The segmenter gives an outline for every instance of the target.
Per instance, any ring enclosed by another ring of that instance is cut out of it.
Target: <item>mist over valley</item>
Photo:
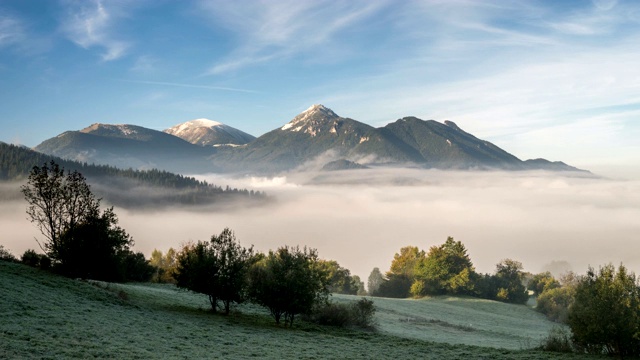
[[[231,203],[194,206],[116,207],[121,226],[133,236],[137,249],[148,255],[155,249],[166,251],[170,247],[177,248],[185,241],[206,240],[226,227],[233,229],[242,245],[254,245],[260,252],[286,245],[316,247],[322,258],[335,260],[362,278],[366,278],[374,266],[386,272],[394,255],[401,247],[412,245],[426,250],[451,236],[465,244],[478,272],[493,272],[496,263],[508,257],[522,262],[526,270],[537,274],[553,261],[567,261],[575,272],[585,272],[588,266],[622,262],[633,270],[640,270],[640,261],[635,255],[640,249],[636,236],[639,231],[640,182],[636,180],[620,180],[591,176],[582,173],[479,171],[449,171],[399,168],[375,168],[348,171],[287,173],[275,177],[211,175],[198,175],[197,179],[217,184],[266,192],[270,200],[261,204]],[[38,246],[33,239],[41,236],[25,217],[25,206],[15,184],[2,186],[3,200],[0,206],[3,244],[17,254]]]

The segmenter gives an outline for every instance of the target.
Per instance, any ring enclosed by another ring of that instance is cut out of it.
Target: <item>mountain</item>
[[[415,117],[406,117],[387,125],[382,130],[392,134],[398,140],[405,144],[415,161],[426,164],[431,167],[442,168],[465,168],[482,167],[507,168],[519,168],[523,165],[521,160],[489,142],[481,140],[459,128],[455,123],[448,121],[441,123],[431,120],[422,120]]]
[[[318,168],[337,160],[343,159],[362,164],[376,165],[391,164],[404,164],[429,168],[456,169],[498,169],[515,170],[538,169],[563,170],[577,170],[562,163],[554,163],[537,160],[533,161],[523,161],[488,141],[479,139],[463,130],[450,120],[442,123],[431,120],[422,120],[415,117],[405,117],[380,128],[376,128],[349,118],[342,117],[322,105],[313,105],[284,125],[265,134],[244,146],[219,152],[210,158],[220,168],[229,171],[258,171],[269,172],[286,170],[309,164]]]
[[[161,132],[133,125],[117,125],[95,124],[83,130],[66,132],[37,146],[35,150],[64,158],[128,168],[142,169],[155,168],[189,174],[213,172],[271,173],[296,169],[321,169],[325,165],[341,159],[362,165],[387,165],[447,169],[482,169],[576,171],[580,170],[563,163],[539,159],[523,161],[495,145],[466,132],[451,121],[440,122],[412,117],[406,117],[378,128],[339,115],[323,105],[313,105],[284,125],[252,140],[251,135],[211,120],[199,119],[180,124]],[[328,166],[345,166],[343,161]]]
[[[220,152],[211,158],[219,167],[235,171],[241,171],[248,168],[252,170],[263,171],[279,171],[293,168],[328,152],[339,154],[347,152],[358,144],[367,140],[367,135],[373,132],[375,128],[351,119],[340,117],[331,110],[321,105],[313,105],[283,126],[259,137],[245,146]]]
[[[148,169],[155,168],[178,172],[189,172],[199,168],[212,169],[212,164],[205,159],[216,151],[215,149],[198,146],[172,135],[158,131],[134,125],[114,125],[97,123],[79,131],[67,131],[36,146],[35,150],[46,154],[77,161],[114,166],[121,168]]]
[[[202,146],[243,145],[255,140],[254,136],[232,127],[212,120],[204,119],[198,119],[179,124],[163,131],[164,132],[178,137],[193,144]]]

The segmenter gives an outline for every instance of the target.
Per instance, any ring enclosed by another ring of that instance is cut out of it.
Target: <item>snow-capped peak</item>
[[[211,146],[221,144],[234,144],[241,145],[247,143],[255,138],[251,135],[219,122],[203,118],[200,118],[176,125],[168,129],[164,130],[164,132],[181,138],[194,144],[205,146]]]
[[[313,116],[317,114],[325,118],[336,118],[340,117],[330,109],[320,104],[314,104],[306,110],[298,115],[288,123],[281,127],[281,130],[285,130],[292,129],[292,131],[299,131],[301,127],[295,127],[296,125],[304,122],[309,119]]]
[[[221,126],[225,126],[222,123],[204,118],[201,118],[193,120],[177,125],[170,129],[172,134],[176,135],[182,132],[187,131],[194,129],[201,128],[210,128],[210,129]]]

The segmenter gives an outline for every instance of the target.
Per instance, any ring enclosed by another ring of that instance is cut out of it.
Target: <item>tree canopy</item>
[[[455,241],[452,237],[448,237],[444,244],[431,247],[426,257],[421,258],[416,265],[415,276],[415,281],[412,287],[412,294],[416,296],[431,294],[458,294],[471,293],[473,286],[473,276],[475,272],[473,265],[467,253],[465,246],[459,241]]]
[[[210,242],[201,242],[186,244],[177,256],[177,264],[174,274],[177,286],[207,295],[214,313],[219,307],[225,314],[229,314],[231,303],[240,303],[245,300],[246,282],[246,276],[253,253],[253,248],[243,248],[236,240],[234,233],[226,227],[218,236],[212,236]]]
[[[286,324],[293,325],[295,315],[310,312],[315,305],[326,301],[328,297],[327,284],[327,276],[318,262],[318,256],[316,250],[312,249],[285,246],[270,252],[252,266],[249,275],[250,282],[249,293],[254,302],[268,308],[278,325],[283,315]]]
[[[593,353],[604,353],[625,357],[640,356],[640,290],[635,274],[629,271],[621,264],[617,270],[610,264],[600,268],[597,272],[590,267],[586,275],[579,279],[575,292],[575,301],[569,310],[568,322],[573,334],[574,342],[588,352]]]

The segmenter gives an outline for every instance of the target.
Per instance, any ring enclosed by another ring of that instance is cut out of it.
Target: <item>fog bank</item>
[[[584,273],[588,265],[598,266],[610,262],[623,263],[636,272],[640,269],[638,234],[640,230],[640,181],[606,179],[545,172],[452,172],[432,170],[394,169],[372,169],[329,173],[301,173],[271,178],[248,177],[232,178],[213,175],[199,177],[213,183],[265,191],[276,200],[267,206],[245,208],[136,211],[115,208],[121,224],[135,239],[135,248],[148,256],[154,248],[163,250],[189,240],[204,240],[226,227],[232,228],[243,245],[254,244],[257,250],[266,251],[287,244],[317,248],[321,257],[335,260],[365,280],[374,266],[387,271],[394,254],[403,246],[414,245],[426,250],[445,241],[448,235],[464,243],[477,270],[481,272],[493,272],[496,263],[505,258],[520,260],[528,271],[537,272],[553,261],[568,261],[576,272]],[[23,201],[3,201],[0,205],[0,225],[4,230],[0,242],[16,254],[38,246],[32,238],[39,235],[35,227],[26,220]]]

